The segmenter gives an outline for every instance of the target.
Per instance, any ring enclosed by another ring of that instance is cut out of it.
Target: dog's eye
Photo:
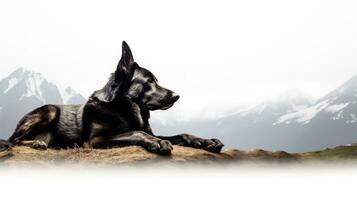
[[[151,79],[148,79],[147,82],[148,83],[152,83],[155,82]]]

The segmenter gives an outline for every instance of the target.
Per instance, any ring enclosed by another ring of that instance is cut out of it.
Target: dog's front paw
[[[212,152],[219,153],[220,153],[224,145],[219,139],[214,138],[212,139],[206,139],[205,142],[205,146],[204,150],[205,149]]]
[[[194,135],[185,134],[181,134],[182,140],[182,141],[179,145],[192,147],[197,148],[204,149],[211,152],[218,153],[220,152],[224,145],[223,144],[221,141],[215,138],[211,139],[205,139],[193,136]]]
[[[165,140],[152,140],[148,142],[147,142],[146,146],[147,150],[151,152],[156,153],[163,155],[171,155],[171,151],[173,150],[172,144],[169,141]]]

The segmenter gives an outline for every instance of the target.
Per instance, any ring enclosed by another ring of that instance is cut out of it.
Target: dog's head
[[[106,102],[111,102],[118,98],[124,96],[130,99],[141,106],[149,110],[159,110],[157,109],[165,110],[169,108],[179,99],[179,95],[170,90],[163,87],[158,84],[158,81],[154,75],[148,70],[139,66],[134,60],[132,53],[127,43],[123,40],[122,47],[122,56],[119,62],[116,70],[105,87],[103,89],[96,92],[95,95],[99,100]]]

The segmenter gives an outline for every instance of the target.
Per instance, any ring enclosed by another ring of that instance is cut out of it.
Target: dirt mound
[[[291,158],[292,154],[277,152],[271,152],[260,150],[245,151],[235,150],[237,149],[226,150],[218,154],[199,149],[179,146],[174,146],[171,156],[162,156],[151,153],[140,147],[136,146],[108,149],[91,149],[87,148],[67,149],[63,149],[59,150],[55,149],[42,150],[37,150],[27,147],[17,146],[19,147],[14,147],[10,150],[5,152],[1,152],[0,157],[0,162],[4,165],[43,164],[47,165],[63,163],[66,164],[83,164],[108,165],[124,164],[142,162],[149,162],[153,161],[158,162],[178,163],[193,162],[217,163],[232,162],[250,159],[280,159]]]
[[[18,146],[6,151],[0,152],[0,164],[3,165],[56,165],[62,164],[79,165],[114,165],[144,163],[152,163],[156,164],[171,163],[224,163],[241,163],[245,161],[250,161],[295,162],[300,162],[310,160],[318,160],[329,161],[339,159],[357,160],[357,145],[345,145],[318,151],[304,153],[292,154],[282,151],[266,151],[261,149],[249,150],[245,151],[236,149],[231,149],[225,150],[218,154],[199,149],[179,146],[174,146],[171,156],[163,156],[151,153],[140,147],[136,146],[108,149],[93,149],[87,148],[65,149],[60,149],[36,150],[28,147]]]

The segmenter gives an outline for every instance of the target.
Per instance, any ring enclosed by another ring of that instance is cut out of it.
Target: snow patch
[[[287,114],[282,116],[273,124],[277,125],[276,124],[286,123],[284,124],[290,123],[293,121],[300,123],[306,124],[310,122],[311,119],[315,117],[317,113],[324,109],[328,106],[328,102],[327,101],[323,101],[315,105],[299,111]]]
[[[294,103],[291,107],[293,108],[287,112],[290,113],[302,110],[308,107],[307,105],[294,105]]]
[[[339,111],[337,115],[334,116],[330,119],[335,120],[339,120],[344,118],[343,113],[343,111]]]
[[[32,96],[37,98],[44,103],[46,103],[46,101],[43,96],[41,88],[41,86],[45,80],[45,79],[40,73],[36,73],[31,71],[25,71],[26,75],[24,75],[24,79],[27,89],[26,93],[21,96],[20,99],[21,100],[24,98],[32,97]]]
[[[349,102],[347,103],[342,104],[338,104],[332,105],[330,106],[325,109],[326,112],[335,113],[343,109],[350,104]]]
[[[18,83],[18,79],[14,77],[12,77],[9,81],[8,87],[5,89],[3,93],[5,94],[6,93],[10,90]]]
[[[348,122],[352,123],[356,123],[357,122],[357,118],[355,114],[350,114],[351,120]]]

